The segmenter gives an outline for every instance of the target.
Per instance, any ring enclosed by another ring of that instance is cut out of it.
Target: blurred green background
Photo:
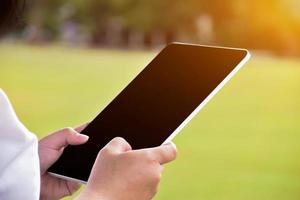
[[[231,0],[226,2],[219,0],[191,0],[181,1],[175,0],[153,1],[127,0],[41,0],[28,2],[22,24],[15,31],[4,38],[0,44],[0,86],[9,96],[19,116],[26,126],[40,138],[62,127],[76,126],[92,119],[141,71],[166,43],[175,41],[249,48],[253,55],[250,61],[183,130],[175,139],[179,152],[177,161],[167,166],[162,181],[160,190],[155,199],[190,200],[254,200],[293,200],[300,199],[300,122],[300,58],[300,4],[298,0],[267,0],[263,1]]]
[[[209,200],[219,199],[243,200],[247,199],[276,200],[300,198],[300,126],[299,122],[300,114],[300,95],[299,91],[300,79],[300,60],[292,59],[280,59],[266,56],[254,55],[252,59],[198,115],[187,126],[175,140],[179,150],[178,160],[167,166],[163,177],[160,191],[155,199],[192,200],[204,199]],[[36,47],[30,47],[23,45],[6,45],[0,45],[0,85],[8,94],[19,116],[26,126],[41,138],[50,132],[62,127],[75,126],[92,119],[123,89],[154,56],[155,52],[108,50],[74,49],[58,46]]]
[[[295,56],[300,55],[300,5],[299,0],[229,0],[225,2],[221,0],[187,0],[183,1],[177,0],[153,0],[149,1],[135,0],[27,0],[27,7],[24,18],[13,37],[30,43],[40,44],[58,41],[66,45],[73,46],[111,47],[118,48],[154,48],[173,41],[190,42],[208,44],[253,48],[262,51],[269,51],[278,55],[290,55]]]

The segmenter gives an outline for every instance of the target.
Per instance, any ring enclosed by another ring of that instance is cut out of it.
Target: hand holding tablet
[[[249,59],[250,55],[247,50],[239,49],[216,47],[202,46],[174,43],[169,45],[159,53],[156,57],[81,133],[90,136],[89,140],[86,144],[78,146],[67,146],[64,151],[60,159],[47,171],[57,176],[78,181],[85,182],[88,180],[94,163],[99,151],[110,141],[116,137],[121,137],[128,141],[133,150],[155,147],[170,142],[183,127],[187,124],[242,66],[245,62]]]
[[[141,200],[147,200],[152,199],[156,192],[160,181],[161,174],[163,170],[163,165],[175,159],[176,157],[176,148],[171,143],[152,148],[137,150],[131,150],[131,146],[122,138],[117,137],[111,140],[99,153],[94,165],[85,190],[80,194],[77,200],[109,199],[117,199],[132,200],[136,199]]]

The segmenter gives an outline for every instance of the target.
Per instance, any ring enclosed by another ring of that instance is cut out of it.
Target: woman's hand
[[[77,200],[92,200],[96,199],[103,200],[150,200],[156,194],[163,169],[162,165],[175,159],[177,152],[175,145],[172,143],[153,148],[138,150],[131,150],[131,146],[122,138],[115,138],[104,147],[99,153],[96,160],[89,178],[87,186],[83,192],[77,197]]]
[[[66,128],[58,131],[44,138],[39,141],[39,151],[41,179],[41,188],[40,199],[55,200],[62,198],[62,197],[70,195],[80,188],[80,184],[79,183],[68,181],[52,176],[47,173],[48,168],[54,163],[56,162],[61,155],[65,147],[69,145],[78,145],[86,143],[88,139],[88,136],[78,133],[85,128],[87,124],[86,124],[74,129],[70,128]]]

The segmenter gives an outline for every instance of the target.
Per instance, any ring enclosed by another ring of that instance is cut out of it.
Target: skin
[[[163,165],[174,160],[176,157],[177,151],[175,145],[172,143],[153,148],[137,150],[132,150],[130,145],[122,138],[117,137],[108,143],[99,153],[95,162],[86,187],[78,196],[76,200],[147,200],[152,199],[157,192],[163,169]],[[87,125],[84,125],[74,130],[69,128],[58,131],[46,137],[39,142],[39,151],[41,171],[41,199],[54,200],[70,195],[80,188],[80,184],[54,177],[48,174],[47,170],[60,156],[67,145],[79,145],[85,143],[88,139],[88,137],[79,133]]]
[[[40,200],[56,200],[66,196],[70,195],[79,189],[80,184],[76,182],[67,181],[53,176],[47,173],[48,168],[54,163],[56,162],[63,152],[64,148],[69,145],[78,145],[83,144],[88,141],[88,136],[78,133],[85,128],[87,124],[85,124],[75,129],[69,128],[65,128],[47,136],[39,141],[39,155],[40,165],[41,179],[41,183]]]

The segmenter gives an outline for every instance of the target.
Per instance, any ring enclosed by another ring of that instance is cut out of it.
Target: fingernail
[[[82,134],[78,134],[78,137],[82,138],[87,141],[89,138],[89,136],[87,135]]]
[[[171,146],[176,150],[177,150],[177,147],[175,143],[171,142],[167,143],[166,144],[166,145],[170,145]]]

